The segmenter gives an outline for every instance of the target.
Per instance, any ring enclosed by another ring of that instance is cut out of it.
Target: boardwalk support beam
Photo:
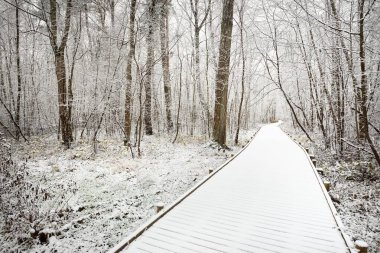
[[[315,169],[317,170],[317,172],[322,175],[324,175],[324,169],[319,167]]]
[[[355,240],[355,246],[359,251],[359,253],[367,253],[368,251],[368,244],[365,242],[361,240],[357,240],[356,242]]]
[[[328,181],[325,181],[323,182],[325,187],[327,191],[330,191],[331,185],[332,184]]]
[[[164,207],[164,203],[160,202],[155,204],[156,213],[159,213]]]

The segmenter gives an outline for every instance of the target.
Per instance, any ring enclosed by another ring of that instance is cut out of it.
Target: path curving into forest
[[[154,253],[165,252],[176,252],[180,253],[193,252],[224,252],[228,253],[237,252],[271,252],[286,253],[303,252],[308,253],[327,252],[336,253],[350,252],[351,243],[343,233],[341,222],[321,181],[305,150],[297,144],[281,130],[278,123],[262,127],[247,147],[232,160],[228,162],[202,182],[177,202],[163,211],[128,238],[111,250],[111,252],[150,252]]]

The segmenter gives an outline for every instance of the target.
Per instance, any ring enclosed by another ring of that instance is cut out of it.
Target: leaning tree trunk
[[[231,39],[233,24],[233,12],[234,0],[223,0],[223,9],[221,29],[221,37],[219,51],[219,61],[217,73],[216,77],[215,100],[214,120],[213,135],[213,139],[220,145],[226,147],[226,135],[227,113],[227,103],[228,87],[229,71],[230,61]]]

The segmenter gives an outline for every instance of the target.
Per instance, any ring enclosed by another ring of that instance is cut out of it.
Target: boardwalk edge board
[[[355,249],[354,243],[352,241],[344,231],[344,226],[334,205],[327,191],[321,178],[318,173],[316,168],[313,163],[308,153],[304,147],[290,136],[290,134],[285,131],[281,128],[280,128],[291,140],[301,148],[306,155],[314,174],[318,181],[319,186],[320,186],[331,212],[332,213],[341,235],[342,235],[344,241],[350,253],[355,253],[359,252]]]
[[[253,135],[249,142],[235,155],[224,163],[194,186],[186,192],[175,201],[167,207],[166,207],[159,213],[155,215],[145,223],[142,225],[134,232],[126,238],[124,239],[115,246],[108,251],[108,253],[116,253],[120,252],[130,245],[134,241],[148,229],[155,224],[155,223],[169,212],[195,191],[210,179],[222,169],[241,154],[251,143],[254,139],[257,134],[262,128],[262,125]]]

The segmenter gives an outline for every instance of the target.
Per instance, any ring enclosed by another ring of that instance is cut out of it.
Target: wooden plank
[[[175,201],[167,207],[162,210],[161,212],[154,216],[145,223],[138,228],[137,230],[127,237],[120,242],[108,251],[108,253],[117,253],[121,251],[125,248],[136,239],[150,227],[154,224],[161,218],[165,215],[189,196],[215,175],[228,164],[232,161],[250,145],[253,140],[255,135],[261,130],[259,129],[254,135],[246,146],[234,156],[227,161],[223,164],[201,181],[181,196]]]
[[[163,252],[224,252],[277,252],[281,253],[296,252],[324,252],[339,253],[352,252],[352,244],[342,231],[342,226],[325,188],[308,155],[304,149],[290,139],[274,123],[262,128],[253,140],[243,151],[213,173],[174,204],[153,219],[155,220],[124,241],[116,250],[120,250],[130,243],[125,252],[142,252],[151,250],[156,253]]]

